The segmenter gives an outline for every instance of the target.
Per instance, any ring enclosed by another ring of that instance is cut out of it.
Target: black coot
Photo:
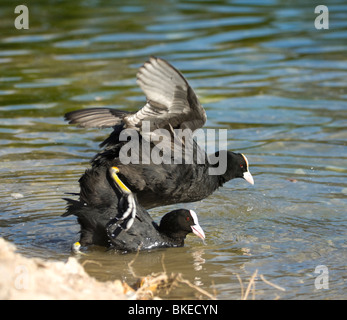
[[[143,158],[144,141],[150,142],[150,154],[157,145],[157,142],[153,142],[158,136],[154,133],[155,129],[167,129],[171,136],[171,141],[166,145],[161,144],[162,150],[173,150],[177,139],[177,130],[184,130],[188,129],[192,132],[202,127],[206,121],[206,114],[195,93],[181,73],[166,61],[162,59],[153,57],[139,69],[137,76],[137,82],[145,94],[147,99],[145,106],[136,112],[129,112],[106,108],[96,108],[73,111],[66,114],[64,118],[72,124],[77,124],[82,127],[113,127],[114,129],[110,136],[101,144],[102,151],[96,155],[92,161],[93,168],[104,167],[108,169],[114,165],[120,169],[120,177],[137,196],[139,203],[147,209],[159,206],[185,202],[192,202],[204,199],[229,180],[236,178],[242,178],[254,185],[253,178],[249,171],[248,159],[242,154],[221,150],[212,156],[227,162],[223,172],[212,175],[210,169],[214,168],[220,164],[212,164],[211,157],[206,155],[205,151],[199,148],[195,140],[192,142],[193,158],[191,162],[185,160],[184,147],[182,164],[175,162],[173,153],[169,162],[156,164],[148,154]],[[134,155],[140,163],[122,163],[120,155],[122,149],[129,141],[120,141],[120,136],[124,129],[133,129],[138,133],[139,141],[138,155]],[[144,123],[149,124],[150,134],[144,134]],[[204,161],[198,160],[198,154],[203,156]]]
[[[67,211],[62,216],[75,215],[81,227],[80,244],[84,246],[93,244],[102,246],[111,247],[123,251],[132,251],[165,247],[172,247],[183,246],[187,234],[193,232],[204,240],[205,236],[204,233],[198,222],[197,214],[193,210],[179,209],[168,213],[162,218],[159,227],[153,220],[148,213],[138,202],[135,195],[131,192],[119,178],[117,174],[119,168],[111,167],[107,172],[103,171],[106,167],[97,167],[99,168],[87,170],[80,180],[80,187],[81,189],[79,201],[67,199],[68,203]]]

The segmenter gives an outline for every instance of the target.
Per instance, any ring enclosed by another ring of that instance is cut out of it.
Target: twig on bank
[[[241,289],[241,300],[247,300],[251,290],[252,288],[252,298],[254,301],[256,292],[255,289],[255,285],[258,275],[258,271],[257,268],[251,277],[247,286],[246,291],[244,291],[244,286],[241,278],[237,273],[236,276],[239,281]],[[286,289],[267,280],[265,278],[261,273],[259,277],[263,282],[273,287],[278,290],[282,291],[286,291]],[[276,300],[280,298],[277,294],[275,298]]]
[[[241,299],[243,300],[247,300],[251,287],[253,286],[253,300],[255,297],[255,279],[257,275],[258,270],[256,270],[251,277],[249,281],[249,283],[247,287],[246,291],[244,295]]]
[[[210,294],[210,293],[203,289],[193,284],[188,280],[182,278],[181,274],[179,274],[177,278],[178,281],[186,284],[192,288],[198,291],[202,294],[206,296],[212,300],[216,300],[216,297]]]
[[[260,277],[262,280],[263,281],[269,285],[281,291],[286,291],[286,289],[275,284],[265,279],[263,275],[261,273]]]

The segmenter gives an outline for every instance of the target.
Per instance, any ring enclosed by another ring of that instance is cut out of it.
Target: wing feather
[[[151,121],[151,129],[158,128],[165,128],[169,127],[195,130],[202,127],[206,121],[206,114],[196,95],[184,77],[179,71],[166,61],[159,58],[151,57],[139,70],[137,74],[137,83],[145,94],[147,101],[143,108],[134,113],[108,108],[92,108],[74,111],[70,112],[65,115],[65,120],[68,120],[70,124],[76,124],[82,127],[88,128],[93,127],[101,128],[106,127],[113,127],[117,125],[125,124],[125,127],[140,128],[143,121]]]
[[[124,121],[128,127],[137,127],[141,126],[142,121],[150,121],[155,124],[155,127],[164,127],[171,126],[174,128],[188,128],[194,130],[203,126],[206,121],[206,114],[193,90],[180,72],[163,59],[151,57],[149,61],[144,64],[139,70],[137,76],[137,83],[146,95],[147,101],[146,105],[136,113],[125,117]]]
[[[112,127],[118,125],[122,123],[124,117],[130,113],[126,111],[117,110],[110,108],[89,108],[87,109],[77,110],[65,114],[65,120],[69,121],[69,124],[78,124],[78,126],[83,127],[89,128],[93,127],[98,128]]]

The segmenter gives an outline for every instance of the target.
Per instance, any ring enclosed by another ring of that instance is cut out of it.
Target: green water
[[[286,289],[281,291],[257,279],[255,299],[346,299],[347,223],[347,129],[347,4],[342,1],[326,1],[329,11],[329,30],[317,30],[314,26],[316,1],[150,1],[27,1],[30,22],[28,31],[14,28],[14,2],[4,0],[0,6],[0,235],[17,245],[18,251],[28,256],[65,261],[70,256],[70,244],[77,240],[79,228],[74,218],[60,218],[66,207],[62,199],[66,192],[79,192],[78,180],[110,130],[86,130],[67,125],[63,120],[64,112],[99,105],[135,111],[144,104],[145,98],[135,82],[136,70],[152,55],[163,57],[183,72],[198,95],[206,110],[208,118],[206,128],[228,128],[229,148],[247,155],[255,182],[254,187],[241,180],[231,181],[204,201],[183,205],[198,212],[200,222],[206,234],[206,245],[196,237],[188,236],[185,247],[140,253],[130,270],[127,264],[134,258],[133,254],[119,255],[99,249],[89,250],[87,259],[97,262],[84,264],[88,273],[101,280],[123,279],[130,283],[135,282],[133,273],[139,276],[161,271],[181,273],[184,278],[222,299],[239,299],[241,291],[237,274],[245,284],[256,269],[268,280]],[[315,267],[325,265],[329,272],[329,289],[317,289]],[[171,291],[167,298],[197,298],[195,290],[183,285]],[[172,208],[152,209],[151,214],[157,220]]]

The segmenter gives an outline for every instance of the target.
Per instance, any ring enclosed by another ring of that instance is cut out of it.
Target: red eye
[[[240,168],[243,168],[243,165],[240,165]]]
[[[188,217],[186,217],[186,221],[189,221],[191,219]]]

